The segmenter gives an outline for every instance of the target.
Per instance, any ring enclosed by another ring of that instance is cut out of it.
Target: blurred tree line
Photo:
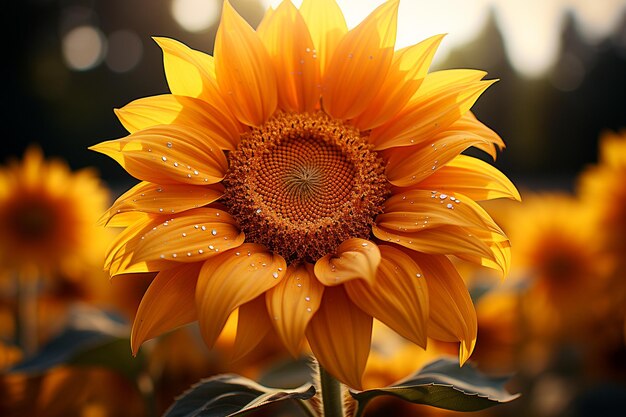
[[[5,82],[2,104],[6,140],[0,155],[2,162],[10,155],[21,155],[28,143],[39,142],[46,154],[61,156],[74,168],[95,166],[105,180],[114,186],[122,186],[132,180],[111,160],[88,150],[87,147],[103,140],[122,137],[125,133],[112,111],[139,97],[161,94],[168,92],[161,62],[161,52],[150,36],[165,36],[177,39],[196,49],[211,52],[216,26],[198,34],[186,32],[174,23],[166,6],[144,0],[127,2],[60,2],[48,0],[29,0],[14,3],[15,10],[5,16],[11,36],[8,65],[2,69]],[[489,78],[500,78],[498,82],[486,92],[473,109],[479,118],[503,137],[508,148],[494,163],[515,181],[546,187],[569,187],[575,174],[586,165],[596,161],[597,137],[605,129],[618,130],[626,125],[626,15],[612,37],[596,45],[587,44],[577,30],[573,18],[568,17],[562,35],[562,49],[557,64],[545,78],[528,80],[516,73],[506,58],[503,40],[492,14],[480,35],[466,45],[453,51],[437,68],[474,68],[487,70]],[[62,9],[69,4],[87,4],[95,11],[89,23],[99,26],[104,34],[119,29],[132,29],[143,42],[143,56],[136,68],[124,73],[113,73],[104,64],[83,72],[69,70],[61,59]],[[251,0],[232,1],[254,27],[263,15],[263,6]],[[580,63],[584,71],[581,80]]]

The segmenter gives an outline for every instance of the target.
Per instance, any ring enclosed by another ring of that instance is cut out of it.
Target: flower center
[[[34,200],[31,201],[27,200],[21,202],[13,207],[9,216],[10,219],[9,226],[14,235],[22,239],[33,242],[47,238],[53,234],[55,227],[58,222],[54,210],[43,201]]]
[[[357,129],[330,118],[322,112],[297,114],[279,113],[263,125],[243,135],[239,147],[229,154],[230,167],[224,182],[226,189],[224,201],[246,235],[246,241],[264,244],[271,250],[281,255],[290,263],[301,260],[312,262],[335,250],[341,242],[352,237],[369,238],[374,217],[382,211],[382,206],[389,193],[389,187],[384,174],[384,163]]]

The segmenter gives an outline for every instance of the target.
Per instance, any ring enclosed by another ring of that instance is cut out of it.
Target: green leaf
[[[86,366],[101,366],[115,371],[135,380],[143,365],[143,358],[139,359],[132,358],[128,336],[129,332],[128,324],[121,318],[111,313],[82,305],[74,307],[70,313],[67,323],[62,332],[49,341],[33,356],[14,366],[10,371],[16,373],[41,374],[56,366],[63,365]]]
[[[485,375],[468,363],[460,367],[457,358],[444,357],[426,365],[423,369],[391,386],[362,391],[350,391],[351,396],[359,402],[357,415],[361,415],[366,405],[372,398],[382,395],[392,395],[413,403],[422,404],[455,411],[478,411],[499,404],[508,402],[518,398],[519,394],[511,395],[504,387],[509,378],[493,378]]]
[[[309,383],[295,389],[280,389],[268,388],[246,378],[232,374],[224,374],[202,380],[193,386],[176,400],[174,404],[165,412],[164,417],[214,417],[239,416],[277,402],[289,400],[307,400],[315,396],[315,388]]]
[[[311,383],[313,380],[311,361],[310,357],[301,357],[297,359],[288,359],[278,362],[261,374],[257,380],[261,384],[270,387],[295,388],[303,385],[307,383]]]

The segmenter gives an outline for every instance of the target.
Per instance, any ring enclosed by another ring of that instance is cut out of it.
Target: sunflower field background
[[[294,386],[308,375],[309,364],[293,359],[279,341],[270,337],[242,359],[232,361],[238,318],[231,316],[212,350],[205,347],[196,322],[146,342],[134,357],[130,350],[130,329],[141,298],[155,275],[147,273],[111,280],[103,268],[105,252],[117,233],[98,222],[113,202],[134,184],[115,161],[87,149],[97,143],[122,137],[128,134],[112,113],[135,99],[168,92],[161,49],[153,37],[175,38],[192,48],[212,54],[222,6],[222,0],[31,0],[14,2],[12,11],[4,14],[9,53],[2,70],[5,81],[2,104],[5,132],[0,154],[0,416],[161,416],[190,385],[206,377],[232,372],[269,385]],[[491,163],[516,184],[522,201],[495,199],[482,204],[511,240],[512,265],[504,280],[488,269],[457,265],[473,299],[478,321],[478,338],[468,364],[491,376],[507,378],[507,391],[521,394],[519,399],[481,411],[464,413],[411,404],[390,396],[373,400],[364,416],[450,415],[568,417],[621,415],[626,405],[626,0],[476,0],[401,0],[398,27],[398,44],[408,37],[413,43],[445,32],[431,69],[463,68],[484,70],[496,82],[472,108],[472,112],[503,139],[507,148]],[[430,340],[426,350],[414,345],[375,320],[370,354],[363,378],[364,389],[391,385],[439,357],[458,354],[458,344]],[[268,0],[231,0],[231,5],[255,28],[268,7],[280,3]],[[384,1],[338,1],[351,28]],[[269,408],[252,415],[285,415]],[[480,159],[486,156],[471,149],[465,152]]]

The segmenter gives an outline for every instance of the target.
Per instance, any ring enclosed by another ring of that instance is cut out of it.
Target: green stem
[[[309,400],[296,400],[296,403],[304,413],[307,417],[318,417],[317,414],[313,408],[309,403]]]
[[[331,375],[320,365],[319,367],[320,381],[324,417],[344,417],[342,390],[341,383]]]

